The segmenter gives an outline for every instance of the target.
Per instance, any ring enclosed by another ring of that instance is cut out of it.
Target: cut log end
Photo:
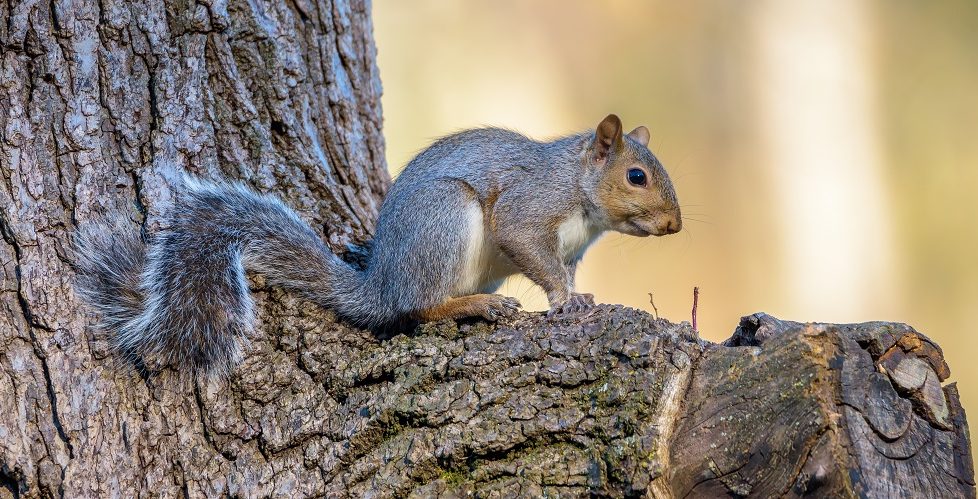
[[[693,490],[705,495],[751,492],[760,496],[815,493],[819,495],[854,494],[872,497],[922,496],[933,497],[973,497],[975,492],[968,431],[954,385],[940,386],[950,373],[938,347],[907,325],[887,323],[842,325],[793,323],[758,314],[744,318],[734,334],[724,345],[758,347],[751,356],[738,355],[736,348],[707,351],[687,400],[691,404],[682,425],[684,442],[673,442],[689,458],[702,453],[697,466],[673,471],[679,490]],[[796,476],[790,490],[785,480],[773,480],[779,476]],[[707,446],[723,450],[718,458]]]

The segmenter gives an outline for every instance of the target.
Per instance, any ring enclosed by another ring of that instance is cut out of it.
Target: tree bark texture
[[[277,496],[637,495],[660,497],[806,495],[975,497],[967,424],[939,348],[909,327],[900,324],[802,325],[759,315],[747,317],[724,346],[698,340],[688,325],[653,319],[644,312],[613,306],[551,320],[529,313],[495,327],[478,321],[437,323],[385,339],[338,322],[332,313],[251,278],[260,321],[244,349],[244,360],[229,377],[196,378],[177,368],[147,376],[113,359],[72,290],[72,231],[117,215],[152,232],[183,173],[244,181],[259,191],[274,192],[303,215],[336,252],[367,241],[389,179],[384,165],[380,87],[367,3],[355,0],[152,1],[14,1],[0,2],[0,264],[0,497]]]

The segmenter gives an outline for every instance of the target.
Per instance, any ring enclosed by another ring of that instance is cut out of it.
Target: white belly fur
[[[453,296],[462,296],[486,291],[506,277],[519,271],[501,251],[494,241],[491,233],[486,230],[481,207],[476,201],[466,206],[466,214],[468,239],[463,259],[462,270],[453,292]]]
[[[569,263],[574,260],[580,257],[590,244],[592,244],[603,231],[589,220],[585,218],[581,212],[576,212],[558,226],[558,237],[560,256],[565,263]]]
[[[468,238],[463,260],[462,270],[453,290],[453,296],[461,296],[490,291],[504,279],[510,275],[518,273],[519,269],[505,256],[494,241],[491,233],[486,230],[481,207],[476,201],[465,206]],[[578,212],[562,222],[558,228],[559,257],[567,264],[580,256],[601,234],[602,230]]]

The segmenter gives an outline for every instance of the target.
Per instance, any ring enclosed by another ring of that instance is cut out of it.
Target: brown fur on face
[[[682,221],[680,210],[673,186],[664,168],[647,147],[650,136],[648,130],[641,126],[626,135],[622,135],[621,122],[617,116],[611,114],[597,126],[590,160],[601,173],[596,192],[612,230],[641,237],[652,235],[660,236],[677,232],[681,229]],[[636,168],[645,174],[645,185],[636,185],[629,181],[628,172]]]

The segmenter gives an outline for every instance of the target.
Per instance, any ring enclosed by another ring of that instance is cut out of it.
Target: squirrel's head
[[[650,137],[648,129],[641,125],[627,134],[623,134],[621,120],[612,113],[598,124],[593,138],[587,149],[585,160],[596,174],[592,185],[594,200],[604,209],[610,229],[623,233],[642,237],[653,235],[660,236],[678,232],[682,225],[680,209],[672,183],[665,169],[648,148]]]

